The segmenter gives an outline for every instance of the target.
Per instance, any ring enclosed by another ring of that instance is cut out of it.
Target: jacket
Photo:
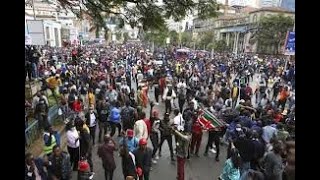
[[[41,177],[41,180],[47,180],[48,178],[48,176],[44,169],[44,167],[43,160],[40,158],[36,158],[34,161],[35,164],[37,169],[38,169],[38,172]],[[36,180],[35,173],[30,170],[26,164],[25,166],[25,180]]]
[[[176,144],[176,154],[178,157],[185,158],[187,157],[188,151],[189,146],[191,137],[190,135],[185,135],[176,130],[174,130],[174,134],[175,134],[177,139],[175,140],[177,141]]]
[[[129,152],[132,152],[137,149],[139,142],[139,140],[135,137],[134,137],[130,139],[127,137],[120,139],[119,143],[120,145],[124,143],[124,141],[125,141],[128,148]]]
[[[114,145],[113,146],[109,144],[102,144],[98,149],[97,155],[101,158],[103,167],[107,170],[113,170],[117,167],[116,166],[114,158],[114,152],[116,149]]]
[[[134,157],[134,155],[130,155],[131,153],[129,152],[128,156],[122,157],[121,161],[122,165],[122,170],[124,177],[128,176],[132,176],[136,178],[137,174],[136,176],[135,160],[131,157]]]
[[[110,121],[116,123],[120,123],[121,116],[120,113],[120,109],[115,107],[113,107],[110,114]]]
[[[80,154],[83,158],[88,152],[88,154],[92,152],[92,141],[90,141],[90,136],[89,132],[85,129],[81,130],[83,131],[80,131],[79,137],[80,135]]]
[[[86,113],[85,117],[86,119],[86,123],[90,128],[90,113],[88,113],[90,112]],[[98,118],[97,113],[94,112],[94,114],[96,118],[96,122],[97,122]],[[95,123],[95,124],[96,124],[97,123]]]
[[[148,131],[146,123],[142,120],[138,120],[137,122],[136,120],[134,127],[134,131],[135,137],[139,139],[139,141],[142,137],[143,138],[147,139],[148,137]]]
[[[61,155],[61,166],[58,170],[58,162],[54,155],[49,156],[49,165],[48,170],[49,178],[51,178],[54,176],[58,177],[56,178],[69,179],[71,176],[71,172],[72,174],[71,168],[70,157],[68,153],[64,152],[62,152]]]
[[[227,159],[224,165],[222,174],[220,175],[220,179],[225,180],[239,180],[240,178],[240,172],[239,168],[235,168],[231,160],[232,159]]]
[[[171,128],[172,130],[170,123],[169,125],[169,120],[167,123],[165,120],[161,120],[160,122],[160,126],[159,128],[161,132],[161,136],[171,136]]]
[[[143,171],[144,172],[149,172],[150,170],[152,159],[152,150],[148,147],[144,150],[146,151],[139,150],[141,149],[136,149],[133,153],[135,156],[136,167],[140,167]]]

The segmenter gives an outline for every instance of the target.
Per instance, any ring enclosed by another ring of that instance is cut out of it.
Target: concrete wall
[[[50,41],[49,42],[49,45],[52,46],[54,46],[61,47],[62,43],[61,42],[61,25],[58,23],[51,21],[44,21],[44,29],[46,42]],[[57,37],[55,34],[55,27],[57,30]],[[47,27],[49,30],[49,38],[48,36]]]

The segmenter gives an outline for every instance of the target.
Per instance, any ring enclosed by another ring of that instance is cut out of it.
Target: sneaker
[[[160,104],[157,102],[153,104],[158,105]]]
[[[216,150],[214,149],[210,149],[210,153],[211,152],[215,154],[216,152]]]
[[[91,172],[91,175],[89,177],[90,180],[93,179],[93,178],[95,174],[94,172]]]
[[[157,164],[157,161],[153,159],[152,162],[153,164]]]
[[[208,156],[208,153],[204,153],[204,156]]]
[[[155,156],[154,160],[155,158],[155,160],[159,160],[159,156]]]

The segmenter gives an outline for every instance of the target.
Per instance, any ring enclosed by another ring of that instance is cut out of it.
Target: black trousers
[[[90,132],[90,136],[92,140],[94,146],[95,142],[95,138],[96,130],[96,126],[92,126],[94,127],[89,127]]]
[[[113,176],[114,170],[111,170],[105,169],[105,180],[113,180]]]
[[[171,113],[172,108],[171,105],[171,100],[165,100],[165,112],[167,113]]]
[[[158,136],[159,136],[157,132],[152,132],[150,135],[150,139],[152,143],[153,147],[152,158],[154,158],[157,151],[159,147],[159,140]]]
[[[108,122],[99,122],[99,135],[98,140],[100,144],[101,140],[102,133],[103,131],[103,137],[106,133],[107,135]]]
[[[161,155],[162,144],[163,144],[166,139],[168,144],[170,151],[170,155],[172,159],[174,154],[173,152],[172,141],[172,135],[162,136],[161,134],[161,140],[159,146],[159,155]]]
[[[214,143],[216,147],[216,158],[218,158],[220,153],[220,139],[216,132],[212,131],[209,131],[209,135],[207,144],[205,149],[205,153],[208,153],[209,147],[212,148],[213,148],[212,144]]]
[[[183,108],[185,103],[185,99],[179,98],[178,102],[180,111],[181,114],[183,112]]]
[[[70,153],[70,159],[71,167],[73,167],[73,170],[76,171],[77,171],[78,167],[79,155],[79,147],[77,148],[72,148],[68,146],[67,148],[68,150],[69,155]]]
[[[154,93],[156,102],[158,103],[159,101],[160,90],[159,87],[155,87],[155,89]]]
[[[116,127],[118,128],[118,137],[121,133],[121,124],[119,123],[115,123],[110,121],[111,129],[111,131],[110,136],[113,137],[115,133]]]

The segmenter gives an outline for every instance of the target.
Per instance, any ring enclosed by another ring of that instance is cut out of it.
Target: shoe
[[[205,151],[204,156],[208,156],[208,153],[206,152]]]
[[[198,153],[195,154],[196,157],[200,157]]]
[[[157,161],[153,159],[152,162],[153,164],[157,164]]]
[[[218,162],[219,162],[219,158],[217,157],[214,159]]]
[[[214,149],[210,149],[210,153],[211,152],[215,154],[216,152],[216,150]]]
[[[175,158],[173,157],[172,156],[171,161],[175,161]]]
[[[155,156],[154,160],[155,158],[155,160],[159,160],[159,156]]]
[[[94,172],[91,172],[91,175],[89,176],[89,180],[92,180],[95,174]]]
[[[159,152],[158,157],[161,157],[161,153],[160,154]]]

